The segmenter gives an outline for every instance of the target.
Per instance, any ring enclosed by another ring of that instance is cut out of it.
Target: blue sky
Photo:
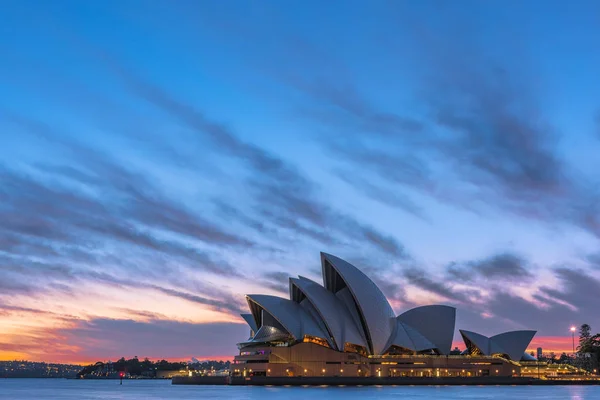
[[[442,303],[458,306],[458,327],[490,334],[509,329],[531,328],[558,349],[571,324],[600,325],[593,303],[600,289],[600,211],[597,173],[600,163],[600,103],[596,72],[600,67],[600,7],[594,2],[459,2],[428,1],[321,2],[5,1],[0,32],[0,167],[0,289],[0,318],[10,329],[0,337],[0,356],[76,361],[119,356],[126,352],[159,357],[225,357],[247,331],[237,313],[244,308],[244,293],[264,291],[285,296],[288,275],[304,274],[319,279],[319,251],[327,251],[354,262],[379,284],[397,312],[419,304]],[[209,346],[202,333],[221,336],[217,346]],[[119,327],[118,341],[105,334]],[[188,339],[168,342],[169,334]],[[163,337],[166,344],[157,349],[154,343]],[[40,346],[42,337],[54,346]]]

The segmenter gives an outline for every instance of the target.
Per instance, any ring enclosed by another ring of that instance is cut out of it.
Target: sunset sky
[[[0,46],[0,358],[83,363],[132,356],[177,359],[231,358],[237,351],[235,344],[248,338],[248,328],[238,314],[246,309],[244,293],[264,293],[287,296],[289,275],[302,275],[320,281],[320,250],[335,254],[360,267],[381,287],[397,314],[417,305],[438,303],[457,306],[457,327],[490,335],[513,329],[539,330],[531,346],[558,352],[571,350],[570,325],[591,324],[593,333],[600,331],[600,48],[600,6],[599,2],[505,1],[51,1],[4,0],[1,7]]]

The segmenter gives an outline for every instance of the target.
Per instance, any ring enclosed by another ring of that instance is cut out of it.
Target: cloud
[[[600,326],[600,321],[595,310],[595,303],[589,298],[600,291],[600,280],[591,273],[584,270],[565,267],[555,268],[553,271],[558,282],[556,289],[535,284],[535,276],[527,260],[508,253],[500,253],[482,260],[468,261],[460,265],[454,264],[448,265],[446,276],[429,277],[422,269],[407,269],[404,273],[407,284],[412,285],[445,298],[452,304],[458,305],[457,328],[477,327],[483,333],[498,333],[513,329],[535,329],[546,335],[562,335],[570,325],[588,323],[594,326]],[[520,285],[525,291],[514,291]]]
[[[461,308],[468,308],[479,314],[484,313],[489,299],[499,293],[513,293],[510,291],[525,283],[530,283],[534,278],[532,265],[525,259],[514,254],[505,252],[492,255],[483,259],[449,263],[441,271],[419,265],[416,261],[401,267],[400,273],[407,286],[411,286],[440,297],[451,304],[457,305]]]
[[[469,261],[461,265],[457,263],[453,263],[449,266],[448,271],[451,276],[462,281],[472,281],[481,278],[491,281],[497,280],[502,281],[528,281],[533,278],[533,274],[526,260],[514,254],[508,253],[500,253],[481,260]]]
[[[585,257],[585,260],[591,265],[595,268],[600,269],[600,253],[594,253]]]
[[[102,57],[130,91],[174,119],[211,142],[220,152],[237,160],[250,169],[247,190],[254,195],[254,211],[280,228],[289,229],[318,241],[333,242],[331,230],[352,240],[364,240],[380,251],[396,257],[404,257],[404,249],[396,239],[377,231],[372,227],[334,209],[317,198],[317,186],[300,173],[295,166],[279,157],[253,144],[242,141],[226,126],[210,119],[193,105],[177,98],[160,87],[121,67],[118,61],[107,56]]]
[[[283,271],[269,271],[261,274],[261,285],[286,295],[287,298],[289,291],[289,283],[290,273]]]
[[[397,187],[390,188],[385,185],[372,183],[372,179],[367,179],[354,172],[348,170],[344,171],[340,171],[336,174],[338,178],[355,187],[361,191],[368,197],[393,208],[401,209],[419,218],[427,221],[424,210],[410,198],[410,196],[405,194]]]
[[[194,303],[203,305],[207,308],[226,314],[237,315],[243,311],[241,296],[234,295],[228,291],[206,283],[201,283],[193,279],[179,279],[180,272],[166,273],[157,276],[148,265],[140,268],[144,276],[139,276],[133,269],[115,270],[107,269],[105,273],[95,270],[102,266],[101,262],[83,266],[70,263],[71,267],[56,265],[46,262],[39,262],[0,256],[0,264],[2,268],[0,275],[0,286],[3,290],[2,296],[7,299],[21,295],[26,295],[30,298],[61,292],[72,296],[76,287],[83,284],[96,283],[126,291],[131,288],[158,292]],[[152,283],[160,280],[161,284]],[[106,310],[96,310],[102,312]]]
[[[143,98],[194,134],[193,145],[210,144],[216,159],[229,158],[246,169],[241,182],[248,201],[240,208],[236,201],[218,196],[202,204],[209,207],[206,213],[168,192],[152,172],[143,171],[134,159],[123,159],[77,139],[68,129],[12,113],[4,113],[11,127],[61,156],[16,166],[0,166],[0,176],[4,184],[0,190],[0,215],[5,223],[0,228],[1,255],[6,268],[0,272],[0,282],[15,295],[75,294],[77,286],[95,283],[124,290],[139,289],[158,292],[228,314],[237,314],[243,310],[239,298],[226,289],[220,290],[199,283],[202,276],[193,272],[208,273],[225,278],[243,278],[247,275],[233,266],[231,254],[277,254],[278,250],[266,242],[293,234],[296,239],[322,245],[344,246],[348,243],[366,243],[382,255],[403,258],[408,257],[403,245],[395,238],[335,209],[320,198],[319,187],[289,162],[255,145],[241,141],[226,126],[212,121],[198,112],[194,106],[174,98],[151,83],[130,75],[124,80],[135,95]],[[280,282],[281,272],[258,278],[266,285],[280,292],[287,292],[287,276]],[[181,166],[174,160],[183,150],[169,143],[170,154],[162,153],[163,160],[190,173],[195,164]],[[134,318],[154,323],[156,315],[128,312]],[[263,240],[255,241],[256,235],[248,235],[232,223],[260,232]],[[164,138],[151,137],[143,145],[149,148],[159,147]],[[78,352],[77,343],[61,355],[68,357],[68,351]],[[77,324],[88,329],[92,325]],[[212,206],[217,214],[209,213]]]
[[[565,333],[569,326],[587,323],[593,326],[600,326],[600,321],[595,310],[595,303],[589,299],[600,291],[600,281],[592,270],[562,266],[551,270],[557,282],[556,286],[548,287],[538,282],[537,268],[527,259],[509,252],[501,252],[482,259],[451,263],[441,272],[433,272],[414,264],[402,267],[405,294],[415,288],[439,296],[444,304],[457,306],[457,328],[476,330],[485,334],[495,334],[514,329],[535,329],[543,335],[560,335]],[[408,304],[410,307],[432,303],[428,300],[424,303]]]
[[[168,316],[150,311],[136,310],[124,307],[115,307],[115,310],[126,313],[129,316],[134,320],[140,320],[144,321],[151,320],[169,320]]]
[[[16,293],[21,294],[34,293],[36,288],[29,284],[27,284],[19,280],[12,274],[4,273],[1,275],[2,279],[0,281],[0,288],[3,294],[8,295],[14,294]]]
[[[34,343],[28,344],[24,342],[13,345],[8,343],[0,344],[0,350],[24,350],[17,348],[19,344],[30,347],[27,351],[46,361],[62,361],[89,362],[115,360],[121,357],[147,357],[155,359],[188,359],[193,356],[205,358],[228,357],[236,353],[235,343],[248,336],[248,327],[242,324],[228,323],[215,323],[197,324],[165,320],[155,320],[139,321],[120,319],[97,318],[87,321],[78,321],[71,326],[48,332],[48,348],[54,348],[52,352],[43,350],[43,341],[38,342],[38,347]]]
[[[245,309],[240,306],[237,302],[232,302],[224,300],[220,300],[212,299],[188,293],[183,292],[178,290],[170,289],[162,287],[155,285],[151,285],[150,287],[171,296],[182,298],[189,301],[205,305],[209,305],[217,311],[226,312],[237,314],[243,313]]]
[[[59,332],[85,350],[80,356],[87,359],[126,356],[142,355],[154,358],[190,358],[191,356],[216,357],[230,356],[236,352],[235,343],[247,336],[248,328],[242,324],[221,323],[201,324],[195,324],[158,320],[147,322],[139,322],[128,320],[99,319],[80,324],[73,328]]]
[[[217,256],[214,248],[222,249],[230,247],[247,248],[258,246],[246,238],[229,232],[214,223],[203,218],[180,203],[167,196],[145,176],[133,172],[103,154],[64,140],[56,132],[49,140],[59,143],[59,147],[76,153],[80,157],[69,154],[77,163],[68,167],[45,165],[38,165],[27,172],[1,166],[0,173],[3,183],[0,193],[0,216],[3,222],[0,232],[1,250],[12,258],[13,271],[21,266],[34,266],[32,259],[44,259],[44,272],[51,272],[50,263],[58,264],[53,269],[62,268],[67,271],[87,265],[97,265],[110,259],[113,264],[131,263],[132,259],[144,257],[148,259],[168,257],[173,261],[178,260],[191,270],[203,270],[222,276],[241,276],[227,261]],[[115,254],[126,248],[131,257],[119,259]],[[51,128],[42,126],[35,134],[46,135]],[[26,128],[39,127],[38,123],[30,123]]]
[[[51,311],[19,306],[4,304],[0,304],[0,310],[9,314],[23,314],[33,318],[41,316],[48,316],[56,320],[70,321],[79,320],[79,317],[67,314]]]
[[[366,98],[356,86],[349,82],[333,79],[325,79],[321,77],[295,76],[295,79],[284,79],[288,84],[297,90],[310,97],[313,102],[312,107],[303,109],[299,115],[309,118],[320,120],[324,122],[338,124],[357,133],[366,133],[377,136],[383,139],[392,139],[401,136],[407,138],[413,135],[417,135],[425,130],[426,126],[423,122],[415,118],[409,117],[393,111],[381,110]],[[342,77],[347,75],[341,73]]]
[[[590,254],[583,269],[553,269],[556,287],[537,281],[538,272],[550,268],[506,251],[482,259],[458,261],[444,267],[423,263],[398,238],[368,218],[383,214],[411,234],[412,222],[435,224],[435,206],[458,208],[550,224],[571,224],[600,237],[600,210],[593,178],[569,163],[559,140],[571,132],[560,132],[544,107],[546,95],[538,70],[522,42],[492,46],[476,24],[465,24],[462,18],[433,27],[407,9],[400,24],[392,11],[373,8],[379,22],[376,32],[365,30],[363,38],[370,41],[369,55],[339,52],[338,33],[310,40],[285,20],[287,12],[275,13],[280,27],[245,18],[217,32],[218,42],[246,70],[242,83],[226,73],[212,75],[210,64],[195,65],[196,58],[179,59],[155,47],[171,70],[181,71],[181,76],[165,75],[100,38],[88,38],[45,13],[37,32],[56,26],[44,39],[61,53],[59,59],[92,72],[95,80],[28,55],[27,46],[8,52],[10,62],[1,74],[9,84],[20,88],[22,100],[4,106],[21,111],[0,110],[6,160],[0,171],[0,300],[14,304],[29,300],[30,310],[0,309],[0,314],[35,312],[34,304],[41,299],[78,297],[85,286],[156,296],[230,316],[244,309],[241,291],[248,282],[287,294],[287,265],[299,265],[303,253],[326,250],[357,262],[381,288],[398,311],[432,295],[459,306],[459,317],[467,326],[494,330],[538,324],[541,329],[560,334],[563,319],[594,321],[594,314],[583,293],[597,292],[596,257]],[[90,316],[71,322],[79,334],[99,335],[121,326],[133,333],[155,323],[178,332],[177,322],[164,322],[169,316],[141,310],[120,310],[138,322]],[[311,153],[304,164],[295,164],[277,140],[258,145],[279,117],[300,133]],[[207,93],[185,92],[196,75],[185,75],[188,67],[217,83],[221,77],[243,98],[238,105],[213,97],[214,87],[205,86]],[[266,127],[264,132],[235,111],[247,96],[267,112],[251,117]],[[367,198],[385,206],[384,212],[349,208],[346,196],[357,196],[358,204]],[[182,31],[147,30],[177,40]],[[224,18],[207,18],[206,33]],[[23,348],[36,348],[35,335],[23,341]],[[273,88],[279,108],[267,108]],[[260,94],[245,91],[258,82]],[[340,183],[355,190],[335,192]],[[193,54],[205,53],[199,41]],[[226,6],[222,15],[233,16]],[[70,306],[80,312],[85,305]]]
[[[589,300],[594,297],[594,293],[600,293],[600,280],[590,273],[583,270],[565,266],[555,269],[555,272],[560,281],[558,288],[551,293],[559,299],[564,301],[578,308],[581,314],[593,314],[596,308],[594,302]]]
[[[217,287],[213,285],[196,282],[191,282],[183,283],[177,280],[169,279],[171,285],[185,288],[189,291],[185,291],[164,286],[165,282],[161,285],[142,281],[131,278],[120,278],[112,275],[94,271],[90,271],[82,275],[82,279],[94,280],[98,282],[115,286],[122,289],[133,288],[147,289],[156,291],[194,303],[201,304],[207,306],[212,310],[237,316],[244,310],[243,306],[243,302],[240,295],[235,295],[226,290]],[[196,294],[188,293],[193,290]]]
[[[430,277],[424,270],[416,269],[408,269],[404,271],[404,276],[408,283],[421,289],[435,294],[454,302],[461,302],[465,301],[465,294],[459,291],[455,291],[448,285],[446,279],[437,279],[434,277]]]
[[[599,196],[593,180],[567,163],[558,144],[562,133],[551,122],[551,116],[544,111],[537,66],[528,55],[525,43],[516,44],[507,36],[502,43],[503,56],[497,57],[476,33],[480,27],[459,17],[452,23],[430,26],[426,20],[417,26],[410,17],[415,11],[403,10],[402,30],[395,36],[411,38],[411,45],[377,42],[376,50],[393,66],[400,59],[413,66],[408,78],[404,69],[399,73],[391,68],[383,70],[381,75],[364,77],[336,58],[335,52],[327,52],[327,64],[343,65],[339,68],[318,68],[318,62],[311,58],[297,60],[295,64],[280,61],[279,67],[289,70],[288,74],[275,74],[271,77],[301,95],[293,97],[298,119],[310,130],[318,132],[318,141],[324,152],[357,177],[342,179],[376,201],[418,215],[411,192],[426,196],[442,204],[479,212],[491,209],[552,225],[557,221],[579,227],[600,238],[600,222],[596,205]],[[384,86],[388,102],[372,97],[373,87]],[[285,37],[278,42],[283,48],[287,42]],[[518,57],[519,63],[510,62]]]

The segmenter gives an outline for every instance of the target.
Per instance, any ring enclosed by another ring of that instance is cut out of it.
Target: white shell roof
[[[467,346],[470,344],[478,348],[483,355],[490,355],[490,339],[487,337],[478,333],[464,330],[460,330],[461,335]]]
[[[436,346],[414,328],[397,320],[397,327],[394,338],[390,344],[415,351],[422,351],[436,348]]]
[[[259,332],[263,324],[276,329],[262,330],[261,337],[280,337],[284,330],[298,340],[302,340],[305,334],[325,339],[332,348],[343,351],[345,342],[366,347],[371,355],[381,355],[393,345],[416,351],[435,349],[442,354],[450,354],[455,325],[456,309],[448,306],[434,305],[414,308],[396,317],[389,303],[378,287],[361,271],[346,261],[326,253],[321,253],[321,262],[324,286],[304,277],[290,278],[290,300],[270,295],[248,295],[247,299],[252,314],[242,314],[254,332]],[[520,360],[536,332],[527,330],[502,333],[489,338],[478,333],[461,330],[461,334],[468,345],[476,347],[483,355],[505,354],[514,360]]]
[[[456,308],[443,305],[430,305],[411,309],[398,316],[398,320],[414,328],[436,346],[432,347],[436,349],[442,354],[448,355],[451,350],[455,326]]]
[[[529,330],[521,330],[517,331],[513,331],[507,332],[490,337],[491,342],[496,344],[503,349],[505,354],[509,355],[510,359],[518,361],[521,358],[527,347],[535,335],[537,331]]]
[[[406,349],[415,350],[415,346],[413,341],[409,335],[405,328],[401,322],[397,321],[397,326],[394,338],[392,340],[390,345],[398,346]]]
[[[365,326],[363,327],[371,353],[376,355],[383,354],[391,337],[395,333],[396,324],[395,315],[386,298],[376,284],[372,281],[360,270],[342,259],[326,253],[321,253],[322,266],[324,285],[328,290],[334,293],[341,289],[344,284],[350,291],[358,309],[359,315]],[[342,279],[343,283],[339,281],[337,275]]]
[[[327,336],[324,336],[328,343],[331,348],[336,348],[333,344],[333,340],[330,336],[324,322],[322,318],[316,309],[313,305],[308,298],[304,298],[299,304],[313,319],[317,324],[318,328]]]
[[[261,343],[272,341],[286,339],[290,335],[286,332],[283,332],[275,327],[267,326],[262,326],[256,333],[254,337],[252,338],[251,342],[256,342]]]
[[[507,332],[493,336],[489,338],[483,335],[474,332],[459,330],[468,346],[467,341],[478,348],[484,355],[505,354],[509,356],[511,360],[519,361],[523,356],[523,354],[536,333],[536,331],[529,330],[515,331]]]
[[[256,333],[258,330],[258,328],[252,314],[240,314],[247,323],[253,332]]]
[[[522,357],[521,360],[522,361],[537,361],[537,358],[533,356],[532,355],[525,352]]]
[[[358,330],[360,335],[363,339],[364,345],[367,350],[368,347],[365,334],[361,324],[359,313],[354,299],[351,293],[347,287],[346,287],[334,294],[344,306]]]
[[[319,328],[316,322],[299,304],[287,299],[275,296],[267,295],[246,295],[248,302],[253,302],[271,315],[297,340],[302,340],[305,334],[326,339],[327,335]],[[256,321],[257,325],[261,324],[260,321]]]
[[[339,299],[334,294],[315,282],[304,277],[290,278],[290,291],[293,292],[293,286],[300,290],[313,305],[318,312],[326,327],[332,335],[335,346],[338,350],[343,351],[345,342],[360,345],[366,347],[365,339],[361,336],[359,329],[353,321],[349,312]]]
[[[250,338],[246,342],[238,343],[238,347],[244,347],[249,345],[263,343],[267,343],[275,341],[283,341],[289,339],[290,333],[282,331],[275,327],[265,325],[260,328],[256,333],[254,337]]]

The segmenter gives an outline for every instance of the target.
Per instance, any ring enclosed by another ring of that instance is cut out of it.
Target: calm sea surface
[[[466,399],[555,400],[600,400],[600,386],[554,386],[544,387],[468,386],[396,387],[244,387],[222,386],[172,386],[168,380],[126,380],[121,387],[117,380],[105,380],[21,379],[0,379],[0,399],[36,400],[41,399],[71,399],[86,400],[97,399],[110,400],[121,399],[126,400],[151,399],[251,399],[262,400],[266,398],[323,400],[330,399],[420,399],[424,400],[435,399],[451,400],[456,399]]]

